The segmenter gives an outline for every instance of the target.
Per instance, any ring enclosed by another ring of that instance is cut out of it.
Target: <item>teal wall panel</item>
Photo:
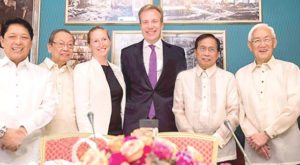
[[[274,53],[275,57],[288,61],[290,61],[300,66],[300,9],[300,0],[262,0],[262,9],[263,21],[274,27],[277,35],[278,44]],[[245,23],[241,24],[184,24],[186,25],[178,24],[166,24],[164,30],[226,30],[227,70],[228,70],[234,73],[241,67],[253,61],[253,57],[247,46],[247,37],[249,29],[255,24],[248,24]],[[52,30],[59,28],[65,28],[69,30],[88,30],[94,25],[67,25],[64,23],[65,7],[65,0],[41,0],[40,26],[39,51],[38,63],[40,63],[49,55],[47,51],[47,40]],[[116,24],[114,25],[103,25],[104,28],[108,29],[110,33],[114,30],[139,30],[139,24],[127,25],[120,25]],[[159,0],[154,0],[154,4],[159,4]]]

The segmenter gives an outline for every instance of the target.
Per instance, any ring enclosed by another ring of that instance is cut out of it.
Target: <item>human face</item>
[[[6,33],[5,33],[4,37],[1,37],[1,44],[8,58],[17,65],[21,62],[26,59],[29,54],[30,50],[32,46],[32,41],[30,37],[30,35],[27,29],[21,25],[19,24],[11,24],[8,28]]]
[[[198,42],[197,48],[196,48],[195,52],[197,61],[199,65],[202,69],[206,69],[214,65],[216,62],[218,58],[218,53],[219,53],[217,49],[217,45],[216,41],[212,38],[205,38]]]
[[[73,53],[74,41],[72,35],[63,31],[56,33],[55,35],[52,43],[48,43],[48,52],[51,54],[52,58],[51,56],[52,61],[56,63],[60,67],[66,64],[67,61],[72,57]]]
[[[255,30],[254,29],[252,36],[252,40],[248,42],[248,46],[251,52],[254,54],[256,63],[259,64],[265,63],[269,61],[271,58],[273,53],[273,49],[276,47],[277,41],[272,34],[271,30],[265,27],[262,27]]]
[[[93,55],[94,56],[99,57],[103,57],[107,58],[107,56],[109,52],[111,46],[111,42],[107,34],[107,31],[102,29],[97,29],[93,31],[92,31],[90,35],[90,44],[89,44],[91,51]]]
[[[153,44],[158,41],[161,37],[161,32],[163,28],[163,24],[161,21],[161,16],[159,12],[154,9],[150,9],[142,12],[140,16],[140,20],[141,30],[145,40],[151,44]]]

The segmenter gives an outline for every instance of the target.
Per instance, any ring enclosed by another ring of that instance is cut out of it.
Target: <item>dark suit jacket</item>
[[[184,50],[177,46],[169,44],[163,41],[163,69],[161,74],[154,89],[152,87],[145,68],[143,58],[143,41],[139,42],[121,50],[121,65],[126,85],[126,102],[124,120],[124,131],[125,135],[129,135],[133,130],[139,127],[139,119],[147,119],[152,99],[154,102],[156,117],[159,121],[159,131],[163,132],[166,131],[177,131],[172,110],[173,102],[173,95],[176,78],[179,72],[186,69],[186,62]]]

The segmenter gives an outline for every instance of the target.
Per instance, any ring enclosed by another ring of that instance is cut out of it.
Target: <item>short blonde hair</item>
[[[251,28],[251,29],[248,34],[248,41],[250,42],[252,39],[252,35],[255,30],[259,28],[264,27],[270,30],[274,38],[276,38],[276,36],[275,32],[273,28],[267,24],[263,23],[258,23],[260,24],[257,24]]]
[[[141,22],[141,13],[148,10],[153,10],[153,9],[159,12],[161,16],[160,20],[163,24],[163,13],[162,9],[158,6],[156,6],[152,4],[146,4],[148,5],[144,5],[139,11],[138,13],[140,24]]]

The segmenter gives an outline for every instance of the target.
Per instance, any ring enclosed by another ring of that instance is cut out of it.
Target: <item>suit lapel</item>
[[[136,50],[135,54],[137,66],[137,69],[139,69],[141,74],[143,77],[143,78],[147,84],[147,86],[151,87],[152,88],[151,84],[146,71],[144,63],[143,54],[143,41],[145,40],[143,40],[137,44],[136,47],[138,47],[134,50]]]
[[[170,47],[167,43],[162,40],[162,45],[163,49],[162,53],[163,51],[163,66],[162,71],[160,77],[159,77],[155,87],[159,85],[162,80],[163,82],[163,78],[166,70],[168,59],[169,61],[168,57],[169,51],[169,47]]]

